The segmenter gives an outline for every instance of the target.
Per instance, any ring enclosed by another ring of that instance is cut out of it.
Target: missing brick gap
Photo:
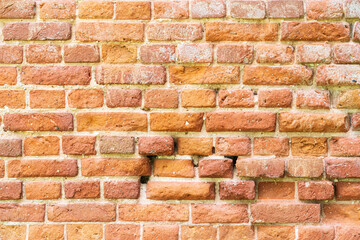
[[[236,165],[236,161],[237,163],[238,156],[229,156],[226,158],[229,158],[233,160],[233,167],[237,166]]]

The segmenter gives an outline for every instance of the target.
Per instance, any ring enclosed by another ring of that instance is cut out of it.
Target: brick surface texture
[[[0,240],[360,240],[360,0],[0,0]]]

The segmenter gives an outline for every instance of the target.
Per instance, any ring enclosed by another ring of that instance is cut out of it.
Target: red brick
[[[330,178],[359,178],[360,176],[360,167],[359,163],[360,159],[356,158],[350,159],[352,158],[346,159],[348,158],[341,158],[335,159],[337,158],[334,158],[330,159],[326,159],[326,173],[329,179]]]
[[[183,41],[193,41],[202,39],[203,33],[202,27],[200,23],[148,23],[146,33],[148,40],[165,41],[172,41],[176,40]]]
[[[135,63],[137,59],[137,49],[136,45],[132,45],[126,44],[128,45],[118,44],[102,44],[101,48],[102,52],[102,61],[106,63]]]
[[[258,240],[294,240],[296,239],[295,232],[295,227],[293,226],[270,226],[272,225],[265,226],[261,226],[261,225],[257,227],[257,232]]]
[[[252,45],[240,44],[237,45],[233,44],[218,44],[216,54],[218,63],[251,63],[253,60],[253,53],[254,49]]]
[[[104,197],[108,199],[135,199],[139,198],[140,194],[140,182],[138,181],[105,181],[104,184]]]
[[[114,41],[118,42],[133,41],[144,41],[144,24],[140,23],[106,22],[81,22],[76,24],[75,29],[75,36],[76,40],[84,42],[97,41]]]
[[[76,5],[75,1],[69,0],[42,0],[39,5],[40,7],[40,18],[43,19],[75,19],[76,9]]]
[[[251,205],[251,214],[253,223],[315,223],[320,222],[320,204],[310,204],[287,202],[289,203],[284,202],[280,203],[274,202],[259,202]]]
[[[44,221],[45,213],[45,204],[41,204],[21,203],[12,203],[8,202],[10,203],[0,203],[0,221],[4,221],[4,222],[8,221],[15,222],[42,222]]]
[[[27,231],[27,226],[25,225],[1,225],[0,228],[0,236],[8,240],[24,240],[26,239]],[[29,238],[29,240],[33,240],[35,239]]]
[[[14,109],[25,108],[25,91],[21,90],[0,90],[0,108],[7,108]]]
[[[360,235],[360,228],[357,226],[337,226],[336,229],[336,239],[339,240],[356,240]]]
[[[247,137],[217,137],[215,143],[215,151],[216,155],[227,156],[246,156],[251,154],[251,140]]]
[[[3,29],[3,36],[5,41],[13,40],[26,41],[33,41],[38,40],[36,41],[49,40],[53,41],[56,40],[69,40],[71,37],[71,24],[67,22],[16,22],[14,23],[6,23]]]
[[[153,174],[154,176],[163,177],[175,177],[192,178],[195,176],[194,165],[192,160],[190,159],[155,159],[153,169]]]
[[[284,41],[350,41],[350,27],[349,23],[343,22],[338,22],[334,23],[330,22],[283,22],[281,25],[281,40]]]
[[[192,18],[216,18],[225,17],[226,15],[226,1],[222,0],[192,0],[191,3],[191,12]]]
[[[297,91],[296,98],[296,107],[299,108],[322,109],[329,109],[330,105],[330,95],[329,91],[325,90],[299,90],[301,91]]]
[[[217,229],[215,226],[209,225],[182,225],[181,228],[181,240],[194,240],[192,239],[201,240],[216,240],[217,238]]]
[[[308,225],[306,226],[299,226],[298,229],[298,239],[301,240],[310,240],[314,239],[329,240],[333,240],[335,237],[335,230],[333,226],[322,225],[318,226],[312,226]]]
[[[114,7],[114,3],[109,1],[95,0],[86,0],[84,1],[78,2],[78,14],[79,18],[84,19],[111,19],[113,16]]]
[[[333,156],[353,157],[360,156],[360,138],[358,137],[332,137],[330,141],[329,140],[330,151],[330,155]]]
[[[154,66],[136,65],[132,66],[112,65],[105,65],[103,66],[98,66],[96,69],[96,80],[98,84],[143,84],[150,85],[148,84],[160,85],[165,84],[166,80],[166,69],[162,66]]]
[[[64,238],[64,225],[58,225],[52,224],[44,225],[40,225],[36,224],[38,225],[29,225],[29,236],[28,240],[41,240],[46,239],[59,240],[63,240]]]
[[[246,240],[247,239],[254,239],[255,237],[255,231],[253,226],[245,225],[220,225],[219,228],[219,239],[224,240],[231,240],[242,239]]]
[[[170,136],[165,136],[159,137],[161,136],[155,137],[139,137],[138,144],[139,155],[173,155],[174,153],[174,139]]]
[[[343,17],[343,1],[341,0],[311,0],[307,2],[306,10],[307,8],[307,17],[310,19],[314,19],[318,20],[323,19],[339,19]]]
[[[358,89],[354,89],[352,90],[341,91],[336,95],[338,96],[334,96],[336,103],[336,107],[339,108],[346,109],[350,109],[354,108],[356,109],[360,109],[360,90]]]
[[[327,44],[301,44],[296,46],[296,56],[297,62],[304,63],[330,63],[331,61],[331,55],[332,51],[331,49],[331,45]]]
[[[65,91],[63,90],[31,90],[30,93],[30,108],[65,108]]]
[[[170,66],[169,71],[170,82],[177,85],[182,84],[235,84],[240,83],[240,70],[238,66],[183,66],[177,65],[175,66]]]
[[[5,174],[5,164],[3,160],[0,160],[0,177],[3,178]]]
[[[69,182],[65,182],[64,186],[65,198],[72,199],[78,199],[95,198],[99,198],[100,196],[100,182],[98,181],[67,181]]]
[[[279,128],[280,132],[347,132],[349,128],[349,120],[347,115],[341,113],[335,114],[337,113],[332,114],[326,113],[328,114],[316,113],[279,113]]]
[[[192,222],[195,223],[245,223],[249,221],[248,212],[248,205],[244,204],[192,204],[191,207]]]
[[[101,224],[68,224],[66,229],[67,239],[73,240],[88,239],[102,239],[103,235],[103,225]]]
[[[23,66],[21,70],[21,82],[24,84],[50,85],[89,85],[91,78],[91,68],[87,66]]]
[[[15,157],[22,156],[22,139],[0,139],[0,156],[9,157]]]
[[[325,137],[318,138],[308,137],[292,137],[291,140],[292,155],[295,156],[303,156],[301,157],[310,156],[327,156],[328,150],[327,142],[327,138]]]
[[[348,86],[355,85],[359,84],[360,80],[359,74],[360,72],[360,67],[357,65],[320,65],[317,67],[316,84],[322,86]]]
[[[262,177],[275,178],[279,178],[284,176],[285,166],[285,161],[280,159],[238,159],[236,163],[237,175],[237,176],[244,177]]]
[[[70,108],[95,108],[102,107],[104,102],[104,94],[102,89],[73,89],[68,95],[68,103]]]
[[[359,22],[355,22],[353,28],[354,28],[354,32],[353,39],[354,41],[359,42],[360,40],[360,24]]]
[[[15,85],[17,82],[17,72],[16,67],[0,67],[0,85]]]
[[[268,17],[271,18],[300,18],[304,16],[304,5],[302,0],[272,0],[268,2]]]
[[[209,132],[239,131],[252,132],[260,131],[267,132],[271,132],[275,131],[276,119],[276,113],[260,112],[214,112],[212,113],[206,113],[206,130]]]
[[[144,106],[148,108],[177,108],[179,100],[178,99],[178,94],[177,90],[173,89],[150,89],[145,91],[144,98]]]
[[[195,132],[200,132],[202,128],[203,122],[203,113],[191,112],[168,112],[158,113],[152,112],[154,113],[150,113],[150,131],[167,131],[188,132],[188,131]]]
[[[209,41],[276,41],[278,38],[278,28],[279,28],[277,23],[240,23],[218,22],[206,22],[205,25],[206,40]]]
[[[117,153],[120,154],[131,154],[135,152],[135,148],[134,137],[122,136],[101,136],[100,139],[100,153],[107,154]]]
[[[187,0],[168,0],[166,1],[155,1],[154,4],[154,18],[157,19],[185,19],[189,18],[189,1]]]
[[[189,206],[186,204],[118,204],[119,220],[122,221],[184,221],[188,221],[189,217]]]
[[[249,108],[254,107],[255,103],[254,94],[252,90],[248,89],[239,89],[229,90],[221,89],[223,90],[219,90],[218,94],[219,100],[219,105],[220,107],[229,108],[235,107],[236,108],[240,107]]]
[[[216,93],[214,90],[208,89],[185,89],[181,91],[181,103],[182,107],[215,107],[216,105]]]
[[[358,204],[338,204],[334,203],[336,204],[324,204],[323,207],[323,223],[340,223],[344,225],[349,224],[351,224],[358,225],[360,221],[360,215],[359,217],[360,211],[360,205]]]
[[[230,159],[200,159],[199,162],[198,166],[199,176],[201,178],[232,178],[233,174],[233,161]]]
[[[128,224],[108,224],[106,225],[105,226],[105,240],[118,240],[116,239],[136,240],[140,239],[140,225]]]
[[[59,182],[52,182],[49,181],[45,182],[26,182],[25,185],[25,189],[26,199],[46,200],[49,199],[59,199],[61,196],[61,183]]]
[[[353,115],[352,113],[352,117],[351,119],[352,123],[351,124],[353,128],[354,131],[359,131],[360,129],[360,114],[354,113]]]
[[[245,66],[243,74],[243,83],[246,85],[310,85],[313,74],[312,70],[310,68],[300,65],[295,65],[291,66]]]
[[[342,201],[345,200],[360,200],[360,182],[337,182],[335,183],[336,191],[336,200]]]
[[[140,107],[142,103],[142,91],[139,89],[108,89],[107,93],[106,94],[106,105],[111,108],[124,107]]]
[[[47,216],[49,221],[54,222],[108,222],[115,221],[116,217],[116,205],[111,203],[61,203],[59,204],[55,204],[47,205]]]
[[[225,182],[220,182],[219,187],[220,200],[250,200],[255,199],[255,182],[251,181],[223,181]]]
[[[145,158],[134,158],[130,159],[116,158],[95,158],[91,159],[81,159],[82,173],[83,176],[151,176],[151,168],[150,164],[149,159]]]
[[[324,164],[322,159],[289,159],[287,162],[287,175],[291,177],[299,177],[314,178],[318,178],[322,176],[324,171]]]
[[[290,108],[292,104],[292,99],[293,99],[291,90],[286,88],[284,89],[260,89],[258,92],[258,99],[259,107],[263,107],[272,108],[277,107],[286,108]]]
[[[213,139],[211,138],[205,138],[185,137],[180,137],[177,144],[178,148],[177,150],[179,155],[211,155],[212,153],[213,143]]]
[[[146,20],[151,18],[151,2],[149,1],[122,1],[120,2],[116,2],[115,20],[116,19],[123,19]]]
[[[12,45],[0,45],[0,63],[14,64],[18,64],[23,62],[23,48],[22,46]],[[0,8],[1,10],[1,5]]]
[[[103,130],[108,131],[147,131],[147,119],[146,114],[141,113],[121,112],[87,112],[89,113],[83,112],[85,113],[77,113],[76,117],[77,121],[77,131],[99,131]],[[120,121],[123,124],[119,124]]]
[[[250,19],[264,19],[266,16],[266,5],[264,1],[258,0],[257,1],[251,0],[233,0],[235,1],[231,1],[230,9],[231,17],[235,18]]]
[[[174,45],[167,45],[169,44],[163,45],[158,44],[154,45],[144,45],[140,47],[140,58],[142,62],[147,63],[171,63],[176,61],[175,56],[176,46]]]
[[[24,154],[27,156],[33,156],[52,155],[59,155],[60,150],[60,146],[59,139],[57,136],[36,136],[32,137],[26,137],[24,143]]]
[[[197,44],[182,44],[178,45],[177,49],[178,53],[178,61],[182,63],[211,63],[213,60],[213,46],[212,44],[204,43],[201,43]]]
[[[256,61],[259,63],[279,63],[288,64],[293,62],[294,58],[294,49],[293,47],[289,45],[271,44],[262,44],[256,46]]]
[[[253,151],[254,155],[267,155],[284,156],[288,156],[289,154],[289,139],[287,138],[267,137],[255,137],[253,141]]]
[[[26,58],[28,63],[60,63],[62,59],[61,52],[61,46],[59,45],[55,45],[47,44],[49,45],[41,44],[43,45],[37,44],[35,45],[28,45],[26,49]]]
[[[13,200],[20,199],[22,195],[22,182],[18,181],[7,181],[3,182],[4,181],[0,182],[0,200]]]
[[[258,199],[294,199],[295,197],[295,183],[293,182],[259,182],[258,185]]]
[[[86,63],[99,62],[100,60],[100,56],[98,47],[94,45],[74,44],[64,45],[64,61],[67,63]]]
[[[346,0],[345,3],[345,17],[348,18],[358,18],[360,16],[359,9],[360,5],[359,1],[355,0]]]
[[[73,131],[73,118],[72,114],[68,113],[11,113],[13,114],[7,113],[4,117],[4,130],[7,131]]]
[[[0,4],[0,19],[22,19],[20,18],[26,19],[30,19],[35,17],[36,11],[35,7],[36,3],[35,0],[8,0],[6,1],[2,1]]]
[[[143,228],[143,240],[151,240],[155,239],[160,240],[178,240],[179,238],[179,226],[177,225],[144,225]]]
[[[38,159],[31,159],[27,160],[10,160],[7,166],[8,172],[8,176],[17,178],[22,177],[72,177],[77,176],[78,172],[77,160],[64,159],[62,160]]]
[[[323,181],[317,182],[311,181],[313,182],[299,182],[298,185],[298,191],[299,199],[302,200],[329,200],[333,199],[334,195],[334,188],[332,182],[328,181]]]
[[[215,200],[215,183],[199,182],[159,182],[151,181],[147,183],[146,197],[149,199],[158,200]]]

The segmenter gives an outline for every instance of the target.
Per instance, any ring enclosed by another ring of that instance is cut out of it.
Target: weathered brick
[[[352,114],[351,123],[352,126],[354,131],[359,131],[360,129],[360,114],[354,113],[356,114]]]
[[[141,90],[137,89],[108,89],[107,93],[106,94],[106,104],[107,106],[112,108],[123,107],[140,107],[142,103],[142,94]]]
[[[0,236],[8,240],[26,240],[27,230],[27,226],[25,225],[1,225],[0,228]],[[32,236],[29,236],[29,239],[34,240],[33,238],[30,238]]]
[[[177,225],[157,225],[153,224],[155,225],[144,225],[143,230],[143,240],[151,240],[155,239],[160,240],[178,240],[179,238],[179,226]]]
[[[347,132],[349,128],[349,120],[347,115],[341,113],[335,114],[337,113],[332,114],[312,113],[279,113],[279,128],[280,132]]]
[[[336,191],[336,200],[359,200],[360,198],[360,183],[358,182],[337,182],[335,183]]]
[[[95,145],[96,141],[96,137],[94,136],[83,136],[67,135],[62,137],[62,149],[64,154],[73,155],[94,155],[96,154]]]
[[[72,0],[42,0],[39,5],[40,7],[40,18],[43,19],[73,19],[75,18],[76,10],[76,2]]]
[[[360,156],[360,138],[358,137],[332,137],[329,142],[330,151],[330,155],[333,156],[353,157]]]
[[[38,225],[29,225],[29,235],[28,240],[39,240],[46,239],[59,240],[63,240],[64,238],[64,225],[50,224],[45,225],[41,225],[37,224]]]
[[[154,176],[163,177],[175,177],[192,178],[195,176],[194,165],[192,160],[190,159],[155,159],[154,164],[153,170],[153,174]]]
[[[8,177],[17,177],[15,178],[24,177],[75,177],[78,173],[78,168],[76,160],[67,159],[61,160],[39,159],[30,159],[28,160],[10,160],[7,165],[8,173]]]
[[[98,181],[67,181],[69,182],[65,182],[64,186],[65,198],[74,199],[95,198],[99,198],[100,196],[100,182]]]
[[[23,62],[23,48],[22,46],[12,45],[0,45],[0,63],[14,64],[18,64]],[[1,10],[1,5],[0,8]]]
[[[218,63],[251,63],[253,60],[253,53],[254,49],[252,45],[240,44],[237,45],[233,44],[218,44],[216,54]]]
[[[55,204],[47,205],[47,216],[49,221],[54,222],[108,222],[115,221],[116,217],[116,205],[112,203],[61,203]]]
[[[310,68],[300,65],[295,65],[291,66],[245,66],[243,74],[243,83],[246,85],[310,85],[313,74],[312,70]]]
[[[62,196],[61,189],[62,188],[60,182],[53,182],[47,181],[45,182],[26,182],[25,185],[25,189],[26,199],[46,200],[49,199],[58,199]]]
[[[174,45],[167,45],[169,44],[164,45],[157,44],[155,45],[144,45],[140,47],[140,58],[142,62],[147,63],[168,63],[175,62],[175,56],[176,46]]]
[[[15,85],[17,82],[17,72],[16,67],[0,67],[0,85]]]
[[[324,164],[322,159],[289,159],[287,162],[287,175],[293,177],[318,178],[322,176],[324,171]]]
[[[139,154],[142,155],[173,155],[174,153],[174,140],[171,136],[155,137],[139,137],[138,144]]]
[[[193,223],[245,223],[249,221],[248,212],[248,205],[244,204],[194,204],[191,206],[191,210],[192,219]]]
[[[225,17],[226,13],[226,1],[222,0],[192,0],[191,3],[191,12],[192,18],[214,18]]]
[[[251,0],[235,0],[230,2],[230,11],[231,15],[233,18],[254,19],[264,19],[266,16],[266,4],[264,1],[260,0],[255,0],[257,1]]]
[[[75,29],[75,36],[76,40],[84,42],[97,41],[116,41],[120,42],[131,41],[144,41],[144,23],[129,23],[115,22],[117,23],[109,22],[81,22],[76,24]]]
[[[155,1],[154,4],[154,18],[157,19],[187,19],[189,16],[189,1],[187,0],[168,0],[166,1]]]
[[[227,90],[223,89],[218,91],[219,105],[220,107],[229,108],[236,107],[234,108],[240,107],[249,108],[254,107],[255,103],[254,93],[252,90],[248,89],[241,89]]]
[[[358,204],[339,204],[333,203],[335,204],[324,204],[323,209],[323,223],[340,223],[345,225],[348,224],[359,224],[360,205]]]
[[[181,240],[190,240],[194,239],[201,240],[216,240],[217,238],[217,228],[211,225],[182,225],[181,228]]]
[[[122,136],[101,136],[100,139],[100,153],[107,154],[131,154],[135,152],[135,148],[134,137]]]
[[[186,132],[191,131],[196,132],[200,132],[202,128],[203,122],[203,113],[187,112],[182,113],[180,112],[165,112],[159,113],[152,112],[154,113],[150,113],[150,131],[169,131]]]
[[[52,155],[59,155],[60,150],[60,146],[59,139],[57,136],[36,136],[32,137],[26,137],[24,141],[24,154],[27,156],[33,156]]]
[[[360,159],[356,158],[348,158],[350,159],[344,158],[329,158],[331,159],[326,159],[325,164],[326,162],[326,173],[329,178],[356,178],[360,177],[360,167],[359,163]]]
[[[185,137],[181,137],[177,139],[177,145],[178,149],[177,150],[179,155],[211,155],[212,153],[213,143],[213,139],[211,138],[205,138]]]
[[[345,17],[348,18],[358,18],[360,16],[360,12],[359,8],[360,6],[360,2],[357,0],[346,0],[345,3],[344,7],[345,9]]]
[[[78,14],[79,18],[84,19],[111,19],[113,15],[114,5],[114,3],[109,1],[97,0],[86,0],[84,1],[78,2]]]
[[[185,41],[193,41],[202,39],[203,33],[202,27],[200,23],[151,23],[147,24],[146,35],[149,40],[164,41],[172,41],[176,40]]]
[[[151,17],[151,2],[149,1],[122,1],[120,2],[116,2],[115,20],[116,19],[126,19],[126,20],[130,19],[139,20],[143,20],[150,19]]]
[[[54,108],[65,108],[65,91],[63,90],[31,90],[30,93],[30,108],[49,108],[47,109]]]
[[[147,131],[147,121],[146,114],[141,113],[121,112],[90,112],[88,113],[79,113],[76,115],[77,123],[77,130],[80,131],[103,131],[101,130],[108,131]]]
[[[3,181],[1,182],[0,183],[0,199],[3,200],[13,200],[20,199],[22,195],[22,182],[18,181]]]
[[[92,239],[96,240],[98,239],[102,239],[103,235],[103,225],[101,224],[68,224],[66,229],[67,239],[72,240],[88,239]]]
[[[292,91],[289,89],[285,88],[283,89],[259,89],[258,94],[258,101],[259,107],[273,108],[276,107],[286,108],[290,108],[292,104],[292,99],[293,99],[292,95]]]
[[[193,182],[161,182],[149,181],[147,185],[146,197],[149,199],[158,200],[213,200],[215,197],[215,187],[214,183],[200,182],[195,183]]]
[[[301,240],[321,239],[324,240],[333,240],[335,237],[335,230],[333,226],[322,225],[318,226],[312,226],[309,225],[305,226],[299,226],[298,229],[298,239]]]
[[[275,226],[267,225],[269,226],[263,225],[261,225],[257,227],[257,235],[259,240],[265,240],[269,239],[276,240],[291,240],[296,239],[295,232],[295,227],[293,226]]]
[[[327,44],[301,44],[296,46],[296,56],[297,62],[304,63],[330,63],[332,54],[331,45]]]
[[[343,1],[341,0],[311,0],[307,2],[306,10],[307,8],[307,17],[310,19],[320,20],[321,19],[339,19],[343,17]]]
[[[360,79],[359,75],[360,71],[360,67],[357,65],[318,65],[317,70],[316,81],[317,85],[326,86],[347,86],[356,85],[360,84]]]
[[[15,222],[42,222],[44,221],[45,213],[45,204],[20,203],[13,203],[7,202],[9,203],[0,203],[0,221],[4,221],[4,222],[8,221]]]
[[[220,200],[250,200],[255,199],[255,182],[253,181],[223,181],[225,182],[220,182],[219,187]]]
[[[145,90],[144,99],[144,107],[151,108],[177,108],[178,106],[179,101],[178,96],[178,91],[174,89],[150,89],[146,91]]]
[[[200,159],[199,162],[198,166],[199,176],[201,178],[232,178],[233,174],[233,161],[230,159]]]
[[[23,18],[24,19],[29,19],[34,18],[36,13],[35,4],[36,4],[35,0],[8,0],[6,1],[2,1],[0,4],[0,19],[19,19]]]
[[[330,22],[283,22],[281,25],[281,40],[284,41],[350,41],[350,27],[349,23],[343,22],[332,23]]]
[[[254,155],[267,155],[284,156],[288,156],[289,154],[289,139],[287,138],[267,137],[255,137],[253,141],[253,151]]]
[[[259,131],[270,132],[275,131],[276,119],[276,113],[260,112],[215,112],[213,113],[206,113],[206,130],[209,132],[234,131],[241,131],[254,132]]]
[[[299,108],[322,109],[329,109],[330,107],[330,95],[329,91],[323,90],[301,90],[296,92],[296,107]]]
[[[333,49],[334,53],[334,62],[337,63],[351,63],[355,64],[360,63],[360,56],[359,58],[360,50],[360,44],[350,43],[344,43],[342,44],[338,44],[334,45]]]
[[[295,183],[293,182],[259,182],[258,185],[258,199],[294,199],[295,197]]]
[[[359,89],[356,89],[352,90],[341,91],[336,95],[338,96],[334,96],[336,102],[336,106],[337,108],[350,109],[360,109],[360,91]]]
[[[349,226],[343,225],[342,227],[341,225],[336,227],[336,239],[340,240],[355,239],[360,235],[360,230],[358,226],[351,225]]]
[[[21,69],[21,82],[24,84],[50,85],[89,85],[91,78],[91,68],[87,66],[23,66]]]
[[[199,63],[211,63],[213,60],[213,46],[212,44],[204,43],[201,43],[197,44],[181,44],[177,46],[178,56],[178,61],[182,63],[194,63],[192,62]]]
[[[298,185],[298,191],[299,199],[302,200],[329,200],[333,199],[334,195],[334,188],[332,182],[328,181],[321,181],[317,182],[311,181],[313,182],[299,182]]]
[[[104,102],[104,94],[102,89],[74,89],[69,92],[68,97],[68,104],[70,108],[95,108],[102,107]]]
[[[255,237],[255,231],[253,226],[245,225],[220,225],[219,228],[219,239],[226,240],[235,240],[240,236],[244,239],[254,239]]]
[[[327,138],[325,137],[318,138],[310,137],[294,137],[292,138],[291,139],[291,151],[293,156],[299,156],[303,157],[310,156],[327,156],[328,149]]]
[[[208,89],[185,89],[181,91],[181,103],[182,107],[215,107],[216,105],[216,93],[214,90]]]
[[[67,63],[88,63],[99,62],[100,60],[100,56],[98,47],[94,45],[76,44],[69,44],[64,46],[64,61]]]
[[[130,224],[109,224],[105,225],[105,232],[106,240],[116,240],[120,238],[121,239],[132,240],[136,240],[140,239],[140,225]]]
[[[140,182],[138,181],[107,181],[105,182],[104,183],[104,197],[110,199],[135,199],[139,198],[140,194]]]
[[[261,177],[278,178],[283,177],[285,169],[285,161],[280,159],[238,159],[236,163],[237,175],[237,176],[242,177]]]
[[[4,130],[7,131],[73,131],[73,117],[71,113],[6,113],[3,120],[4,124]]]
[[[304,14],[304,8],[303,1],[301,0],[272,0],[268,2],[268,17],[271,18],[299,18],[303,16]]]
[[[251,154],[251,140],[247,137],[217,137],[215,141],[215,151],[216,155],[225,156],[246,156]]]
[[[106,63],[115,63],[113,64],[120,63],[132,63],[136,62],[137,56],[137,49],[136,45],[132,45],[114,44],[103,44],[102,43],[101,48],[102,61]]]
[[[259,63],[279,63],[288,64],[293,62],[294,58],[294,49],[293,47],[289,45],[271,44],[261,44],[256,46],[256,61]]]
[[[91,159],[81,159],[82,173],[83,176],[151,176],[151,168],[150,164],[149,159],[145,158],[134,158],[130,159],[114,158],[95,158]]]
[[[71,24],[66,22],[16,22],[14,23],[6,23],[2,30],[4,39],[6,41],[13,40],[26,41],[30,41],[39,40],[37,41],[46,40],[69,40],[71,37]]]
[[[209,22],[205,24],[206,41],[276,41],[278,38],[278,28],[279,28],[277,23],[239,23],[217,22]]]
[[[0,108],[7,108],[14,109],[25,108],[25,91],[21,90],[0,90]]]

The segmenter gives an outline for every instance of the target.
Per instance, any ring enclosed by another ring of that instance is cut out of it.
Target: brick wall
[[[149,1],[93,0],[0,0],[0,7],[0,217],[0,240],[7,240],[216,240],[360,240],[360,112],[360,37],[360,0],[153,0]]]

